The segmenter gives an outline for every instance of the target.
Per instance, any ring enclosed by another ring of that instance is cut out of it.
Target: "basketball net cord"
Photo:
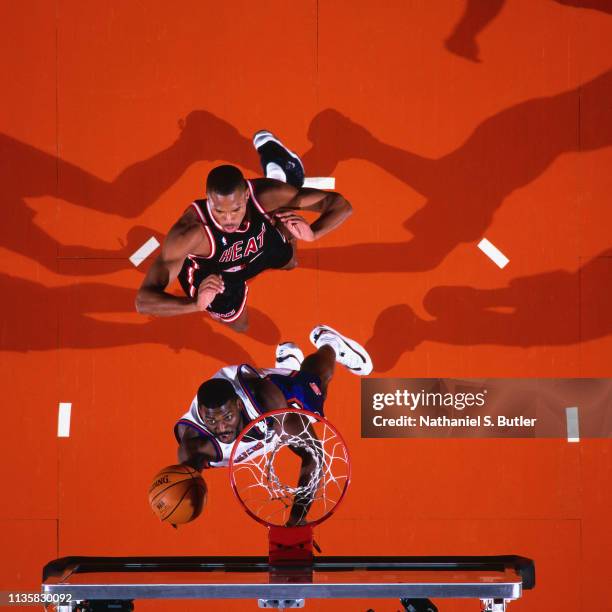
[[[325,423],[315,422],[322,426],[322,435],[317,436],[310,422],[315,420],[304,415],[297,419],[289,419],[293,430],[298,420],[301,428],[297,433],[290,433],[285,428],[285,419],[278,416],[268,418],[275,424],[267,423],[264,447],[260,452],[254,453],[235,465],[236,476],[241,482],[250,481],[250,483],[241,487],[240,494],[243,501],[257,516],[271,524],[284,524],[293,506],[302,507],[301,525],[306,522],[306,516],[315,502],[320,502],[322,507],[316,513],[323,516],[334,507],[341,497],[347,483],[349,471],[347,450],[344,444],[333,429]],[[292,485],[282,481],[277,472],[275,464],[281,450],[286,447],[299,449],[310,456],[312,467],[307,475],[307,481],[300,485]],[[310,522],[320,517],[316,516]]]

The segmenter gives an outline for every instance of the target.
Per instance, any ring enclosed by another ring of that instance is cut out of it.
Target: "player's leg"
[[[309,355],[303,360],[299,371],[317,377],[321,383],[320,387],[324,397],[326,396],[328,386],[334,374],[336,359],[336,354],[333,348],[328,345],[324,345],[318,348],[316,352]]]
[[[235,331],[239,333],[243,333],[248,331],[249,322],[248,317],[248,309],[245,307],[237,318],[231,321],[224,321],[221,319],[226,325]]]
[[[277,346],[277,360],[276,367],[295,370],[290,374],[278,372],[270,374],[268,378],[280,389],[286,398],[290,399],[288,406],[302,408],[323,415],[323,405],[326,395],[327,388],[333,375],[336,358],[334,350],[329,346],[324,346],[304,359],[302,351],[294,343],[286,342]]]
[[[282,373],[270,374],[269,379],[280,388],[286,398],[291,398],[289,405],[296,403],[302,408],[323,415],[323,407],[329,384],[334,374],[336,361],[343,365],[353,373],[359,375],[368,375],[372,370],[372,362],[366,350],[355,341],[340,334],[328,326],[318,326],[311,332],[310,339],[318,350],[304,358],[298,370],[289,375]],[[304,355],[295,344],[287,342],[277,346],[277,367],[296,369],[295,365]]]
[[[266,178],[270,178],[280,180],[300,189],[304,182],[305,174],[304,167],[301,160],[297,154],[290,150],[272,133],[266,130],[260,130],[253,136],[253,143],[259,155],[262,168]]]

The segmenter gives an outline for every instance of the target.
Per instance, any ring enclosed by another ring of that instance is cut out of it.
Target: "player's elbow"
[[[138,313],[143,314],[148,314],[150,313],[146,296],[142,289],[137,292],[135,300],[135,308]]]
[[[341,201],[340,202],[340,208],[343,214],[344,219],[346,219],[352,215],[353,213],[353,208],[351,204],[346,199],[341,196],[340,197]]]

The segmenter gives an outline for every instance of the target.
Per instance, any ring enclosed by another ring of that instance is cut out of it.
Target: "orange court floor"
[[[248,518],[232,497],[226,470],[207,471],[209,502],[201,518],[177,530],[160,523],[146,503],[152,475],[177,459],[172,429],[202,381],[224,365],[244,362],[270,368],[277,342],[291,339],[307,349],[310,328],[324,322],[362,342],[372,354],[376,377],[610,377],[612,372],[612,9],[609,2],[590,0],[324,0],[212,2],[28,0],[1,4],[0,194],[2,207],[0,350],[4,423],[1,446],[4,500],[0,508],[0,591],[37,590],[44,563],[66,555],[265,555],[266,531]],[[325,412],[346,438],[353,457],[353,481],[343,506],[315,535],[327,555],[452,555],[519,554],[535,559],[539,583],[508,609],[515,612],[612,609],[610,594],[612,443],[609,439],[474,440],[361,439],[358,379],[340,368],[330,390]],[[302,156],[308,176],[332,177],[355,211],[344,226],[317,242],[301,245],[297,270],[266,273],[250,282],[251,331],[241,336],[202,315],[158,319],[135,313],[134,295],[153,256],[136,269],[127,258],[152,235],[160,240],[192,199],[203,196],[206,173],[217,163],[235,163],[251,178],[262,173],[250,137],[257,129],[268,128]],[[136,610],[256,610],[256,602],[142,602]],[[398,610],[398,601],[308,601],[307,610]],[[58,403],[72,403],[71,436],[57,438]],[[511,260],[502,270],[476,247],[485,237]],[[438,601],[441,612],[476,610],[477,601]]]

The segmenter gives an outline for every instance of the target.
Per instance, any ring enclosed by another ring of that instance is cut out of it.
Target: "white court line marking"
[[[306,187],[320,189],[327,189],[331,190],[335,189],[335,177],[306,177],[303,186]]]
[[[566,407],[567,431],[567,438],[568,442],[579,442],[580,439],[579,434],[578,407]]]
[[[58,426],[57,437],[69,437],[70,433],[71,403],[66,403],[62,402],[59,404],[58,419]]]
[[[129,259],[132,264],[137,267],[141,263],[153,252],[160,246],[160,244],[155,237],[151,237],[148,241],[143,244],[140,248],[131,255]]]
[[[509,263],[509,259],[496,247],[488,240],[485,238],[483,238],[478,245],[478,248],[490,258],[498,267],[502,269]]]

